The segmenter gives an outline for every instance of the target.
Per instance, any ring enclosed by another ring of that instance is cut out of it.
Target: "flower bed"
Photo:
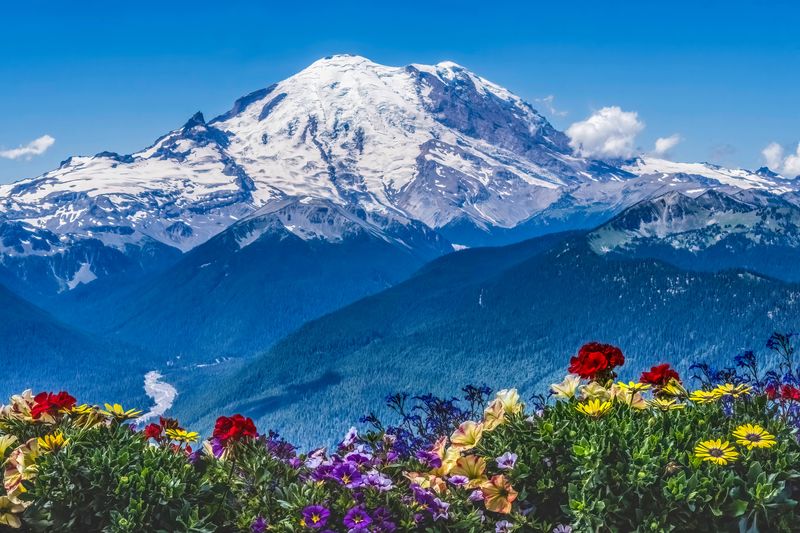
[[[362,431],[352,428],[336,448],[301,453],[273,432],[260,434],[251,419],[238,415],[218,418],[212,437],[197,447],[198,435],[169,418],[139,428],[133,421],[142,413],[116,405],[82,406],[67,392],[16,395],[0,414],[0,456],[5,460],[4,491],[0,497],[0,526],[37,531],[321,531],[467,531],[471,532],[540,531],[562,533],[573,531],[799,531],[797,499],[800,494],[800,446],[797,439],[800,396],[790,336],[775,335],[768,345],[781,357],[775,370],[765,373],[751,352],[737,358],[735,368],[717,370],[699,364],[700,387],[691,391],[669,364],[659,364],[642,373],[639,382],[618,382],[616,372],[625,360],[618,347],[588,343],[571,360],[565,381],[553,385],[548,398],[532,398],[526,407],[513,388],[491,395],[486,387],[465,387],[462,400],[394,395],[387,400],[400,419],[390,426],[371,415],[364,418]]]

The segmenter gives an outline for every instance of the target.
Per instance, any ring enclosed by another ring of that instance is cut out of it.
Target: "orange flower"
[[[516,499],[518,494],[507,480],[504,475],[495,475],[488,481],[481,485],[481,490],[486,508],[491,511],[504,514],[508,514],[511,510],[512,504]]]

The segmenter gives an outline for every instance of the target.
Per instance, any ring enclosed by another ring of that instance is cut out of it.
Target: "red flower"
[[[640,382],[652,385],[658,387],[662,387],[668,384],[671,379],[680,380],[679,374],[667,364],[661,364],[652,367],[650,370],[642,373],[640,378]]]
[[[783,385],[781,388],[781,396],[783,399],[800,401],[800,389],[791,385]]]
[[[169,429],[176,429],[180,427],[178,419],[170,418],[159,417],[159,424],[164,430]]]
[[[777,396],[778,392],[776,386],[772,384],[769,384],[765,389],[765,394],[769,400],[774,400]]]
[[[158,424],[152,423],[144,428],[143,432],[144,436],[148,439],[155,439],[157,440],[161,438],[162,434],[162,426]]]
[[[227,445],[231,441],[236,442],[241,440],[246,437],[256,437],[257,433],[256,428],[252,420],[239,414],[236,414],[231,417],[226,417],[222,416],[217,419],[213,433],[213,437],[219,440],[223,446]]]
[[[583,378],[590,379],[594,379],[601,373],[607,370],[611,371],[614,367],[624,365],[624,357],[620,349],[612,345],[594,342],[583,345],[580,349],[577,356],[571,358],[569,369],[570,373],[577,374]]]
[[[34,397],[34,405],[31,410],[32,418],[36,419],[40,418],[42,414],[48,414],[52,416],[56,415],[59,411],[69,411],[76,403],[76,399],[64,391],[62,391],[57,394],[42,392]]]

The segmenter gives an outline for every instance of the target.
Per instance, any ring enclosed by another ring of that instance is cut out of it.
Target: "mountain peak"
[[[188,130],[196,126],[205,125],[205,120],[204,116],[202,112],[198,111],[187,121],[183,127],[184,130]]]
[[[370,67],[381,66],[365,57],[359,55],[349,54],[336,54],[334,55],[326,56],[315,61],[302,71],[326,69],[327,70],[338,70],[343,68],[350,69],[357,67]]]

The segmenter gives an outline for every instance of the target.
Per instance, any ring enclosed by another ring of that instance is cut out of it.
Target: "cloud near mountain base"
[[[795,152],[784,156],[784,148],[776,142],[772,142],[761,151],[768,167],[773,170],[778,172],[787,177],[791,177],[800,176],[800,142],[798,144]]]
[[[609,106],[599,110],[586,119],[572,124],[566,131],[570,139],[570,146],[582,156],[587,157],[616,158],[628,158],[635,154],[635,144],[637,135],[644,129],[645,125],[639,118],[636,112],[623,111],[619,106]]]

